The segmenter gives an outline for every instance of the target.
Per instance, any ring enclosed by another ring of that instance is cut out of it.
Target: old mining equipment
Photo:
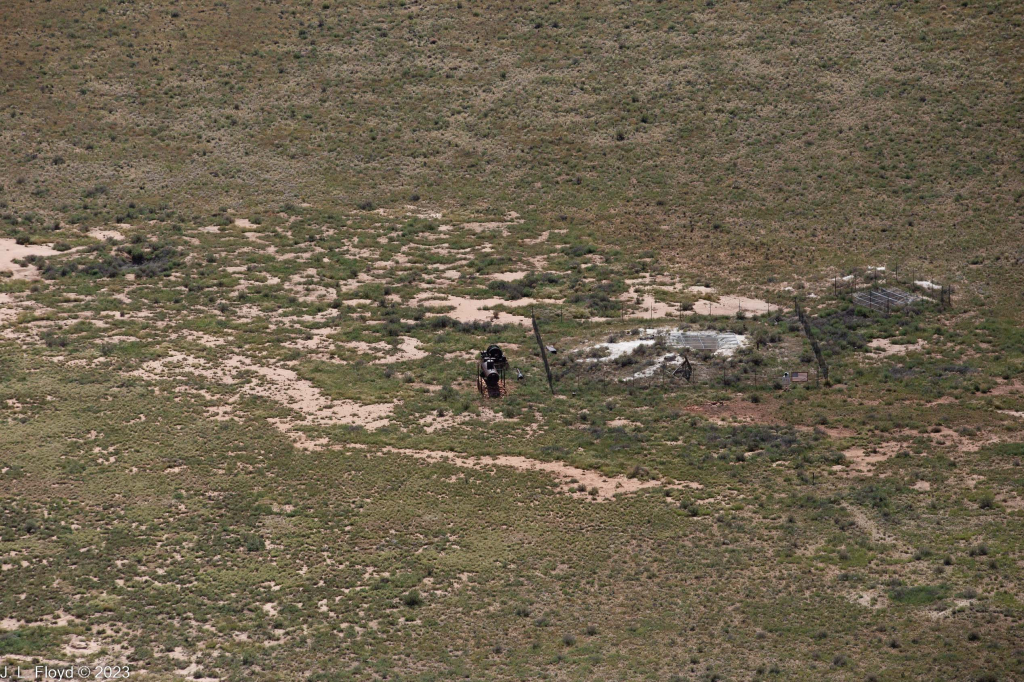
[[[491,344],[486,350],[481,352],[478,363],[477,384],[480,393],[489,397],[499,397],[505,393],[505,373],[509,363],[498,345]]]

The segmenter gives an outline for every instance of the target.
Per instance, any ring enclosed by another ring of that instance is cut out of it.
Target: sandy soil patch
[[[931,483],[927,481],[919,480],[915,484],[911,486],[914,490],[922,491],[923,492],[927,492],[931,490]]]
[[[368,274],[365,272],[359,272],[357,276],[342,283],[336,288],[339,293],[349,292],[359,288],[365,284],[374,283],[387,283],[389,280],[377,278]]]
[[[880,357],[885,357],[898,354],[904,354],[911,351],[920,351],[925,348],[926,343],[922,338],[913,344],[895,344],[889,339],[875,339],[868,343],[868,347],[872,349],[872,353]]]
[[[869,473],[880,463],[891,458],[903,447],[901,443],[895,442],[888,442],[869,449],[861,447],[852,447],[843,451],[849,469],[863,473]]]
[[[731,316],[740,313],[757,315],[771,312],[772,305],[766,301],[740,296],[721,296],[714,302],[702,299],[695,302],[693,308],[694,314],[724,316]],[[779,305],[773,307],[778,311]]]
[[[962,453],[976,452],[984,446],[1004,442],[1009,439],[996,435],[980,433],[973,436],[966,436],[946,427],[941,427],[937,430],[930,430],[924,434],[917,431],[905,429],[894,433],[909,438],[926,437],[938,446],[950,446]]]
[[[399,346],[394,346],[385,341],[371,343],[359,341],[353,341],[338,344],[344,347],[353,349],[361,353],[382,356],[375,360],[371,364],[389,364],[417,360],[425,357],[429,354],[420,348],[421,341],[413,337],[401,336]]]
[[[340,364],[347,364],[347,362],[339,359],[329,353],[334,349],[335,343],[327,337],[338,330],[330,328],[308,330],[309,338],[301,338],[285,342],[281,345],[303,351],[303,356],[308,359],[313,359]]]
[[[1017,511],[1024,510],[1024,499],[1013,493],[996,496],[996,501],[1010,511]]]
[[[628,302],[635,302],[641,308],[627,316],[641,318],[678,317],[691,314],[714,316],[733,316],[740,312],[755,315],[771,312],[772,306],[769,302],[758,299],[732,295],[718,296],[716,302],[703,297],[695,302],[691,311],[681,310],[679,303],[667,303],[656,300],[655,290],[677,292],[683,290],[683,284],[672,277],[661,275],[654,277],[648,275],[642,278],[625,280],[631,288],[619,299]],[[703,296],[709,296],[715,293],[715,289],[703,286],[688,286],[685,291]],[[775,309],[780,309],[776,304]]]
[[[1024,392],[1024,382],[1017,379],[1012,380],[1012,381],[1001,383],[993,388],[990,392],[993,395],[1008,395],[1010,394]]]
[[[528,273],[525,271],[516,271],[512,272],[497,273],[490,275],[490,279],[509,282],[512,281],[516,281],[524,278]]]
[[[665,291],[677,291],[681,285],[673,279],[665,276],[660,276],[653,277],[648,274],[640,278],[624,280],[629,287],[628,291],[618,297],[620,301],[636,305],[639,309],[625,316],[631,318],[646,318],[650,319],[670,317],[680,317],[688,312],[682,310],[678,303],[668,303],[657,300],[653,292],[654,289]]]
[[[540,234],[537,238],[521,240],[523,244],[532,245],[540,244],[548,241],[549,238],[552,233],[562,234],[568,231],[564,229],[558,229],[554,230],[546,230]]]
[[[545,462],[517,456],[468,457],[458,453],[387,448],[385,452],[401,454],[430,462],[443,462],[462,467],[485,470],[495,467],[506,467],[521,471],[539,471],[551,474],[559,481],[559,489],[574,496],[602,502],[608,501],[623,493],[633,493],[647,488],[658,487],[703,489],[703,485],[693,482],[677,482],[667,484],[661,481],[630,478],[624,476],[608,477],[598,472],[581,469],[559,462]],[[585,491],[577,490],[581,486],[585,486]],[[596,494],[591,494],[591,490],[597,490]]]
[[[933,620],[939,620],[950,617],[959,611],[969,608],[974,602],[974,600],[964,599],[953,599],[950,607],[943,610],[928,610],[923,612],[927,617]]]
[[[626,318],[656,319],[673,317],[677,318],[690,313],[681,309],[680,304],[658,301],[653,294],[648,293],[638,296],[635,292],[631,291],[620,296],[619,300],[636,305],[640,309],[627,314]]]
[[[427,307],[452,307],[451,311],[440,313],[460,322],[480,322],[491,321],[503,324],[517,324],[525,326],[531,325],[531,318],[504,312],[496,312],[488,309],[496,306],[519,307],[541,304],[557,304],[562,301],[526,298],[522,298],[515,301],[508,301],[498,298],[476,299],[447,295],[443,295],[439,298],[432,298],[438,294],[427,292],[422,292],[411,299],[412,304]]]
[[[505,220],[501,222],[471,222],[459,224],[459,227],[476,232],[481,232],[498,231],[503,236],[509,236],[509,227],[519,224],[523,222],[515,212],[511,212],[505,215]]]
[[[16,319],[19,311],[15,306],[16,302],[14,296],[8,293],[0,293],[0,324]]]
[[[125,239],[124,235],[119,230],[94,228],[89,230],[87,234],[89,236],[102,241],[106,240],[121,241]]]
[[[337,296],[337,291],[333,289],[313,284],[305,283],[301,282],[289,282],[284,284],[285,290],[290,292],[299,300],[306,303],[328,303],[333,301]]]
[[[240,393],[271,399],[299,413],[303,418],[272,420],[276,427],[300,443],[308,442],[304,435],[294,429],[299,426],[340,424],[357,425],[372,430],[387,425],[396,403],[363,404],[349,400],[334,400],[325,395],[314,385],[287,368],[261,365],[244,356],[230,355],[215,365],[203,359],[173,351],[168,357],[148,362],[131,374],[151,380],[181,378],[182,374],[199,376],[218,383],[236,385]]]
[[[45,616],[40,620],[31,622],[9,617],[0,620],[0,630],[14,630],[35,627],[66,627],[77,620],[74,616],[67,614],[62,611],[58,611],[54,614]],[[23,567],[28,564],[23,561]]]
[[[426,220],[440,220],[442,217],[442,212],[421,208],[411,205],[404,205],[405,211],[409,211],[411,216]]]
[[[479,420],[488,422],[511,421],[501,414],[484,407],[480,409],[478,414],[467,412],[457,415],[447,412],[440,416],[435,413],[429,414],[417,420],[428,434],[460,425],[468,421]]]
[[[888,604],[888,598],[886,594],[878,589],[874,589],[863,592],[848,595],[848,599],[854,603],[867,608],[876,609],[885,608]]]
[[[215,347],[224,345],[227,342],[223,339],[203,332],[192,330],[182,330],[171,338],[182,338],[191,342],[200,344],[209,347]],[[135,340],[133,336],[130,340]]]
[[[18,245],[14,239],[0,238],[0,272],[8,271],[13,273],[13,279],[37,279],[39,275],[38,269],[32,265],[18,266],[14,261],[22,259],[32,255],[41,256],[52,256],[61,253],[47,245]]]
[[[92,640],[86,640],[80,637],[72,637],[71,641],[64,647],[64,654],[73,658],[87,657],[99,652],[103,647],[102,643]]]
[[[894,545],[903,553],[909,554],[908,548],[902,544],[899,539],[883,530],[863,509],[854,505],[843,503],[842,507],[849,513],[856,524],[860,529],[869,534],[874,542],[882,542]]]

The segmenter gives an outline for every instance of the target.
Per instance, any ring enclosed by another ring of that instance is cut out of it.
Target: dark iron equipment
[[[477,384],[479,392],[490,397],[499,397],[505,393],[505,374],[508,367],[508,361],[499,346],[492,344],[485,350],[481,352],[478,362]]]
[[[692,382],[693,368],[687,356],[683,354],[682,364],[672,372],[673,376],[681,376],[688,382]]]

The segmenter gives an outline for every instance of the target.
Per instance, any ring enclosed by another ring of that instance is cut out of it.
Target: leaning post
[[[546,354],[546,350],[542,340],[535,314],[536,313],[531,312],[532,324],[536,340],[538,344],[545,369],[547,378],[551,392],[554,394],[553,381],[551,372]]]

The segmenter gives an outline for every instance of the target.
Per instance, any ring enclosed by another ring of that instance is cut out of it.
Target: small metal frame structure
[[[672,372],[672,376],[682,376],[688,383],[692,381],[693,372],[693,368],[687,356],[683,354],[681,365]]]
[[[917,301],[919,297],[900,289],[892,288],[876,288],[860,291],[853,294],[853,303],[872,309],[878,312],[888,313],[892,310],[901,309]]]
[[[689,332],[676,331],[668,334],[668,340],[672,345],[685,347],[695,351],[708,351],[713,353],[723,350],[737,348],[740,344],[740,339],[737,334],[726,332],[703,331]]]
[[[481,352],[477,365],[477,386],[479,394],[491,398],[499,398],[507,393],[505,380],[508,367],[508,361],[498,345],[491,344],[487,349]]]
[[[697,333],[684,333],[670,335],[671,340],[679,345],[696,350],[706,350],[714,352],[718,352],[720,344],[717,335]]]

